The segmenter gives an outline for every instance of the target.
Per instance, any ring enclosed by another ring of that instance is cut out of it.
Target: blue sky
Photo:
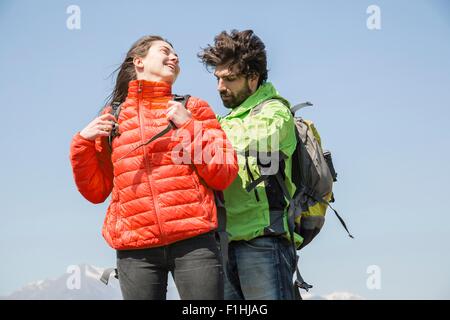
[[[4,1],[0,1],[0,96],[2,116],[0,171],[1,222],[0,227],[0,295],[8,294],[31,281],[61,275],[69,265],[83,263],[106,267],[115,264],[115,253],[103,240],[100,232],[107,204],[94,205],[86,201],[77,191],[73,181],[68,155],[71,137],[94,118],[113,86],[110,74],[121,61],[132,43],[144,34],[160,34],[171,41],[180,57],[182,72],[174,87],[174,92],[191,94],[207,100],[218,114],[226,113],[215,90],[215,78],[199,63],[196,54],[222,30],[252,28],[266,44],[269,64],[269,79],[285,97],[293,103],[308,100],[314,103],[314,107],[303,111],[302,116],[315,122],[326,148],[332,150],[339,181],[335,186],[336,208],[346,220],[356,239],[349,239],[330,210],[324,229],[315,241],[301,253],[301,266],[304,278],[314,285],[313,293],[319,295],[337,291],[348,291],[370,299],[450,299],[450,209],[446,202],[450,175],[449,163],[450,77],[450,4],[444,0],[424,1],[244,1],[172,1],[166,4],[158,1]],[[81,8],[81,30],[70,30],[66,27],[67,7],[73,4]],[[379,5],[381,12],[381,30],[369,30],[366,25],[368,5]],[[367,287],[367,267],[375,264],[381,269],[381,290],[372,290]]]

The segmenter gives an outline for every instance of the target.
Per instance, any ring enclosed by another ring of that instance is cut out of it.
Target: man
[[[228,266],[225,279],[225,299],[268,299],[272,300],[285,299],[295,299],[292,280],[295,269],[295,253],[290,241],[287,225],[287,202],[274,174],[278,170],[282,171],[285,186],[292,195],[296,188],[291,181],[291,157],[296,147],[296,141],[294,121],[289,109],[289,102],[280,96],[272,84],[267,81],[268,72],[265,45],[251,30],[240,31],[234,30],[229,33],[224,31],[215,37],[214,45],[209,45],[198,55],[205,65],[213,69],[218,82],[218,91],[225,107],[230,108],[230,113],[219,120],[229,139],[238,153],[239,165],[239,174],[232,184],[224,191],[225,205],[227,212],[227,230],[229,237]],[[269,178],[258,183],[258,178],[268,173]],[[255,188],[248,192],[246,188],[254,182]],[[296,238],[297,245],[301,242],[301,238]]]

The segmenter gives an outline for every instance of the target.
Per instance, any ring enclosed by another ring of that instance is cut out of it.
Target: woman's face
[[[142,58],[137,57],[134,60],[138,80],[157,81],[163,81],[172,84],[174,83],[180,71],[179,60],[177,55],[172,47],[166,42],[158,40],[159,41],[154,41],[149,49],[146,57]]]

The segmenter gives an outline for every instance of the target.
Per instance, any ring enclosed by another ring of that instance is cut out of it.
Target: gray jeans
[[[166,300],[168,272],[171,272],[179,294],[182,300],[223,300],[223,272],[220,255],[213,231],[195,237],[177,242],[166,246],[139,250],[117,250],[117,266],[122,294],[125,300]]]

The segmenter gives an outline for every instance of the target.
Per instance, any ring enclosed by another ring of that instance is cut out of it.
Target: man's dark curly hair
[[[247,76],[255,75],[259,76],[258,86],[265,82],[268,74],[267,65],[267,60],[265,46],[259,37],[255,35],[252,30],[243,30],[245,31],[232,30],[229,35],[225,30],[215,37],[214,42],[214,46],[209,45],[200,52],[198,56],[207,68],[226,64],[230,64],[230,67],[236,66],[240,74]]]

